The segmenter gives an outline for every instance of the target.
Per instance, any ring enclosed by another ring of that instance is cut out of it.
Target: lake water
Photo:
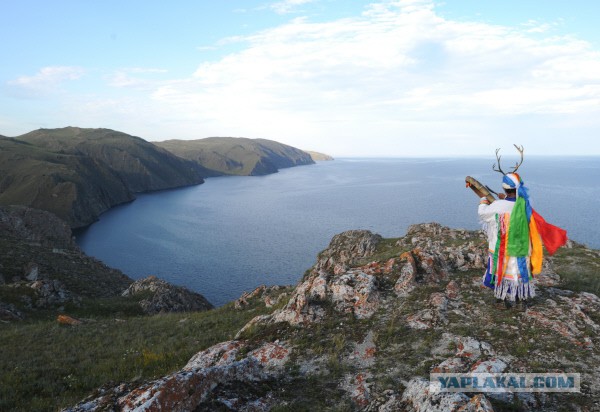
[[[368,229],[387,237],[402,237],[411,224],[435,221],[454,228],[477,229],[477,197],[465,187],[464,177],[469,174],[496,189],[500,188],[501,175],[492,171],[493,159],[414,159],[344,159],[282,170],[276,174],[259,177],[229,177],[209,178],[204,185],[141,195],[132,203],[117,207],[102,215],[99,221],[77,236],[78,243],[84,251],[135,278],[155,275],[201,293],[215,305],[222,305],[261,284],[295,284],[315,262],[317,254],[326,247],[333,235],[349,229]],[[554,158],[529,156],[520,171],[530,192],[534,208],[550,222],[566,229],[570,238],[600,249],[600,198],[597,194],[600,178],[600,158]]]

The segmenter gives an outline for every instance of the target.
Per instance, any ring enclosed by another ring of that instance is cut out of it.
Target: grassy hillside
[[[0,206],[0,343],[0,411],[51,411],[74,402],[97,387],[110,381],[133,380],[137,377],[149,377],[164,373],[186,361],[196,349],[230,337],[252,315],[219,310],[214,314],[190,313],[149,317],[142,303],[155,293],[148,290],[123,296],[122,292],[134,282],[123,273],[80,251],[74,242],[68,225],[50,213],[21,206]],[[57,322],[57,316],[65,314],[82,321],[74,328]],[[169,304],[171,297],[165,291],[158,297],[165,304]],[[187,302],[179,301],[180,307]]]
[[[0,205],[18,204],[49,211],[64,219],[74,228],[89,225],[103,212],[118,204],[131,201],[135,198],[134,193],[164,189],[202,183],[208,172],[196,163],[179,157],[140,138],[107,129],[85,129],[68,127],[60,129],[40,129],[15,138],[0,137]]]
[[[118,174],[131,192],[139,192],[165,189],[180,186],[202,183],[202,177],[206,172],[194,162],[190,162],[175,156],[171,153],[140,138],[109,129],[88,129],[72,127],[57,129],[40,129],[18,137],[16,139],[56,152],[87,156],[107,165]]]
[[[231,339],[240,328],[255,315],[268,313],[272,311],[258,306],[242,311],[234,310],[232,304],[207,312],[159,315],[150,317],[120,312],[119,307],[112,302],[110,311],[88,313],[86,323],[73,327],[60,325],[53,319],[32,321],[16,324],[0,324],[0,339],[2,343],[0,362],[0,410],[23,411],[52,411],[74,404],[97,388],[110,382],[125,382],[158,377],[183,366],[193,354],[218,342]]]
[[[19,204],[49,211],[60,217],[75,227],[91,223],[100,213],[117,204],[133,200],[133,196],[119,176],[105,164],[87,156],[59,153],[11,138],[0,138],[0,205]]]
[[[263,175],[277,172],[277,169],[314,163],[309,154],[293,147],[270,140],[226,137],[212,137],[204,139],[186,141],[182,140],[170,140],[162,142],[156,142],[155,144],[168,150],[176,155],[196,162],[200,165],[212,171],[212,175]]]

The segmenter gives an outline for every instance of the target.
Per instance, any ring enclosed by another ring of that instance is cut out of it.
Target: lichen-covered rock
[[[417,285],[416,281],[417,279],[417,265],[412,254],[408,252],[406,252],[400,256],[401,266],[398,279],[394,286],[394,290],[399,297],[404,297],[414,290]]]
[[[478,394],[473,397],[469,402],[458,409],[458,412],[494,412],[493,406],[487,398],[482,394]]]
[[[241,341],[233,340],[219,343],[203,351],[199,352],[192,357],[184,367],[182,371],[190,371],[197,370],[219,365],[229,364],[235,361],[240,349],[244,348],[245,344]]]
[[[133,296],[145,292],[150,292],[151,296],[140,301],[140,305],[146,314],[151,314],[174,312],[201,311],[213,309],[213,305],[209,302],[200,294],[189,290],[183,287],[173,285],[154,276],[150,276],[136,281],[129,286],[122,294],[124,296]]]
[[[371,400],[370,387],[373,385],[369,383],[369,379],[372,378],[371,373],[365,372],[361,372],[354,374],[350,374],[345,377],[341,384],[341,388],[347,392],[354,405],[358,408],[363,408],[367,406]]]
[[[363,319],[371,317],[378,307],[379,299],[376,279],[374,276],[365,274],[359,271],[348,271],[342,275],[334,277],[329,286],[331,293],[331,300],[334,304],[337,311],[343,313],[352,313],[358,319]]]
[[[430,385],[430,381],[422,378],[413,378],[407,385],[402,397],[404,411],[413,412],[444,412],[455,411],[467,404],[471,400],[463,393],[443,393],[436,390]]]
[[[316,267],[316,271],[323,270],[335,274],[339,274],[354,266],[360,260],[369,257],[374,253],[378,244],[382,240],[381,236],[366,230],[352,230],[344,232],[333,237],[327,249],[320,253]]]
[[[252,301],[259,298],[264,303],[265,307],[269,308],[278,304],[289,295],[284,291],[290,288],[289,287],[281,286],[272,286],[268,287],[262,284],[250,292],[244,292],[239,298],[234,301],[234,309],[241,310],[249,306]]]
[[[313,303],[325,301],[328,289],[326,288],[328,276],[326,273],[314,273],[298,285],[284,308],[274,312],[270,318],[274,322],[286,322],[292,325],[308,324],[321,321],[325,315],[325,310],[319,305]]]
[[[202,403],[215,396],[215,390],[221,385],[230,382],[249,383],[273,380],[279,376],[289,358],[291,348],[280,342],[267,343],[251,351],[244,357],[238,358],[240,350],[246,348],[247,343],[239,341],[230,341],[215,345],[195,355],[182,370],[159,379],[144,383],[136,387],[122,385],[102,390],[72,408],[65,409],[65,411],[93,411],[108,410],[131,411],[191,411],[200,408]],[[225,396],[224,398],[214,399],[210,402],[226,406],[236,404],[236,410],[267,410],[273,403],[261,398],[247,400],[241,403],[238,398]]]

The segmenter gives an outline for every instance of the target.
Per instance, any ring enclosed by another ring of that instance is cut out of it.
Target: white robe
[[[504,285],[496,285],[495,290],[496,297],[503,299],[508,298],[514,301],[518,295],[519,298],[533,297],[535,293],[531,281],[526,290],[523,286],[520,274],[517,258],[510,256],[505,262],[503,280]],[[497,215],[510,214],[516,202],[500,199],[488,205],[484,204],[480,204],[478,208],[478,213],[480,221],[487,236],[490,255],[493,255],[495,250],[498,239],[498,226],[496,218]],[[507,282],[512,282],[516,286],[509,290],[505,287]],[[530,269],[530,261],[527,257],[527,265]]]

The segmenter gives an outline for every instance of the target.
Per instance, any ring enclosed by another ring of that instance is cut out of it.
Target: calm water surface
[[[259,177],[223,177],[207,179],[206,184],[182,189],[139,195],[135,202],[115,208],[101,216],[99,221],[76,237],[83,251],[135,278],[155,275],[201,293],[216,305],[222,305],[261,284],[294,284],[315,261],[317,253],[325,248],[334,234],[351,229],[368,229],[387,237],[401,237],[411,224],[434,221],[456,228],[478,229],[476,213],[478,198],[464,186],[464,176],[471,175],[494,188],[500,189],[500,175],[491,170],[492,159],[342,159],[283,170],[276,174]],[[600,158],[541,158],[529,157],[520,170],[530,191],[534,206],[548,221],[567,229],[571,238],[595,248],[600,248],[600,202],[597,191],[600,179]]]

